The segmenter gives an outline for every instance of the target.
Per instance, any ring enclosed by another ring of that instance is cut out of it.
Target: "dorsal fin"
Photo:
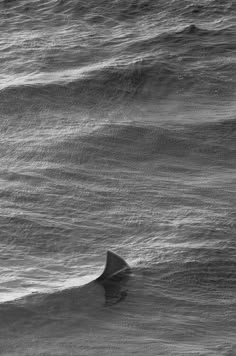
[[[107,256],[105,268],[103,272],[100,277],[98,277],[97,281],[103,281],[108,280],[114,278],[123,276],[124,272],[130,272],[130,268],[128,264],[118,255],[113,252],[109,251],[107,251]]]

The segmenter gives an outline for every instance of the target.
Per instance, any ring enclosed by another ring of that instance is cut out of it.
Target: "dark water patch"
[[[204,10],[204,5],[202,5],[198,4],[200,5],[193,5],[190,10],[191,13],[194,14],[201,14]]]
[[[29,309],[25,307],[15,305],[14,303],[3,303],[5,304],[0,304],[0,320],[1,318],[0,325],[0,329],[2,329],[7,328],[10,323],[11,326],[13,330],[14,328],[14,324],[17,322],[21,322],[24,320],[28,320],[29,325],[30,324],[30,320],[34,317],[35,317],[35,313]]]
[[[164,85],[176,80],[177,75],[175,72],[175,67],[162,62],[142,61],[136,64],[122,67],[108,67],[104,69],[96,70],[86,73],[85,77],[66,83],[43,84],[31,86],[25,86],[6,89],[1,94],[3,101],[7,102],[9,97],[14,97],[20,100],[26,99],[28,103],[35,98],[39,100],[44,99],[46,105],[48,101],[52,102],[58,98],[60,101],[62,97],[68,102],[72,104],[76,101],[81,104],[84,102],[93,103],[99,102],[102,98],[107,99],[112,99],[114,103],[121,99],[125,99],[125,96],[133,96],[146,84],[152,80],[156,85],[157,90],[159,84],[160,91]],[[25,105],[23,101],[21,105]]]
[[[65,320],[68,318],[73,319],[73,314],[75,315],[77,320],[82,322],[84,317],[88,318],[103,311],[105,307],[111,307],[124,300],[127,289],[126,287],[127,281],[114,282],[107,282],[103,285],[95,280],[82,286],[75,287],[54,292],[42,293],[33,293],[12,302],[0,303],[0,329],[11,327],[20,323],[25,330],[29,326],[34,326],[36,329],[40,327],[45,323],[48,324],[54,320]],[[124,299],[120,300],[119,301],[119,296]]]
[[[116,85],[112,85],[106,86],[107,80],[103,79],[100,81],[95,78],[78,80],[73,83],[40,85],[30,86],[25,86],[14,88],[9,88],[3,91],[0,95],[2,99],[1,111],[6,114],[18,112],[22,112],[29,111],[37,113],[48,109],[57,110],[69,110],[75,110],[79,108],[89,111],[96,111],[99,109],[106,107],[114,107],[117,105],[125,104],[125,95],[130,95],[127,89]]]

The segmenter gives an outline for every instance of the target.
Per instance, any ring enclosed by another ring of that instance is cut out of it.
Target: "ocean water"
[[[236,356],[236,119],[236,8],[235,1],[205,0],[86,0],[1,0],[0,5],[0,269],[0,355],[9,356],[135,355],[180,356]],[[104,267],[107,249],[116,252],[130,264],[132,273],[125,285],[125,297],[113,303],[107,303],[104,288],[93,280],[100,275]]]

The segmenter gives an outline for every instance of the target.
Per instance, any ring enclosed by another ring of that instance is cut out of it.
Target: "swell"
[[[59,105],[63,99],[69,105],[84,104],[88,106],[104,104],[111,100],[116,102],[131,98],[151,100],[191,91],[204,94],[226,97],[234,95],[235,89],[235,64],[233,60],[234,42],[234,25],[229,22],[225,27],[215,28],[200,24],[196,25],[194,19],[184,22],[180,18],[178,24],[166,29],[165,23],[169,15],[164,12],[161,1],[156,8],[157,13],[153,17],[147,12],[154,7],[154,1],[143,1],[128,2],[119,0],[108,4],[101,0],[98,4],[82,1],[49,1],[45,4],[36,1],[29,5],[26,1],[17,5],[16,1],[3,2],[17,13],[21,6],[26,6],[29,19],[22,19],[16,16],[15,25],[12,19],[6,29],[21,33],[21,24],[27,25],[34,35],[27,40],[23,32],[19,38],[14,35],[14,46],[7,44],[3,51],[3,60],[5,72],[13,75],[6,78],[0,98],[5,109],[10,108],[10,104],[16,100],[15,108],[27,105],[33,100],[32,105],[49,105],[50,97]],[[111,25],[106,16],[106,11],[110,11],[112,16],[116,9],[123,9],[129,18],[126,6],[134,16],[142,16],[143,32],[137,31],[137,23],[130,21],[130,26],[115,22]],[[46,26],[46,31],[37,27],[34,22],[27,24],[34,16]],[[165,19],[155,30],[149,24],[159,20],[160,12]],[[90,24],[90,16],[101,17],[98,24]],[[67,18],[69,10],[72,14],[77,12],[81,19]],[[47,12],[47,19],[40,19],[40,10]],[[57,7],[61,17],[57,18],[55,13]],[[12,89],[12,84],[17,76],[16,86]],[[86,11],[91,11],[90,15],[85,15]]]
[[[215,164],[234,166],[233,162],[236,152],[235,140],[236,134],[236,124],[235,120],[230,120],[206,125],[192,126],[183,130],[181,126],[174,129],[170,129],[159,127],[125,124],[102,125],[88,134],[71,134],[58,140],[53,143],[47,142],[44,148],[40,140],[40,151],[38,152],[38,146],[31,146],[29,152],[23,146],[23,151],[18,153],[18,158],[22,158],[28,160],[32,159],[50,161],[56,163],[90,164],[95,163],[115,165],[120,165],[132,162],[140,162],[156,160],[158,157],[175,158],[182,158],[209,164],[209,160]]]
[[[81,318],[82,315],[90,310],[90,312],[99,304],[103,305],[102,287],[100,287],[94,283],[94,285],[86,285],[83,287],[71,288],[55,292],[43,293],[34,293],[11,302],[5,302],[0,304],[0,318],[1,316],[0,328],[7,328],[8,325],[19,322],[27,325],[27,319],[29,323],[37,323],[44,320],[48,323],[58,314],[64,314],[67,312],[76,312]],[[97,292],[96,301],[92,293]]]
[[[232,71],[234,67],[232,63],[222,63],[212,62],[211,69],[209,61],[209,66],[189,67],[183,63],[178,65],[175,61],[175,55],[170,60],[165,62],[165,58],[142,60],[134,64],[127,64],[124,66],[112,66],[86,72],[81,74],[79,69],[77,73],[73,72],[67,79],[61,78],[55,75],[51,83],[45,81],[46,75],[33,85],[29,83],[23,83],[14,87],[9,86],[0,91],[1,107],[1,111],[6,113],[25,110],[42,110],[48,108],[58,108],[62,109],[71,106],[75,108],[84,107],[89,110],[95,107],[111,107],[122,104],[123,105],[133,101],[156,102],[154,101],[175,96],[179,96],[185,93],[192,93],[192,95],[206,95],[214,98],[219,97],[227,100],[233,97],[235,92],[235,83],[233,79]],[[218,70],[218,76],[213,75]]]
[[[7,136],[2,146],[2,177],[12,184],[17,174],[4,171],[5,162],[9,165],[9,159],[17,160],[17,167],[22,160],[28,164],[36,162],[44,162],[44,168],[52,172],[60,167],[61,177],[68,164],[76,165],[97,164],[116,166],[153,161],[163,157],[169,160],[178,158],[201,164],[202,168],[206,164],[221,165],[230,168],[234,167],[234,160],[236,152],[236,119],[230,119],[206,124],[178,126],[174,128],[169,128],[131,123],[123,124],[100,124],[85,132],[81,132],[79,128],[72,126],[72,130],[55,131],[53,127],[44,132],[36,134],[34,127],[33,138],[31,130],[26,127],[23,133],[23,143],[19,139],[19,133],[17,134],[18,138]],[[36,174],[35,178],[29,175],[28,180],[33,179],[37,183],[39,178]],[[23,174],[21,179],[26,180],[28,176]],[[85,179],[91,179],[87,175]]]
[[[178,74],[172,66],[163,63],[159,63],[154,71],[152,66],[138,65],[132,65],[125,68],[115,68],[113,67],[89,73],[85,78],[72,79],[66,82],[57,83],[58,78],[55,77],[55,83],[47,83],[43,82],[36,85],[23,85],[13,88],[9,87],[1,91],[0,96],[2,102],[1,111],[7,114],[10,112],[21,111],[29,108],[36,111],[48,108],[58,108],[75,107],[85,108],[89,110],[107,107],[111,108],[117,105],[125,105],[132,100],[140,98],[150,100],[164,97],[173,94],[178,87]],[[192,86],[190,81],[186,86]]]
[[[233,296],[236,289],[236,264],[233,257],[235,250],[231,249],[227,255],[227,248],[223,251],[219,251],[219,256],[212,257],[212,251],[208,250],[206,256],[202,255],[199,249],[198,260],[186,261],[181,262],[177,261],[162,262],[148,267],[137,268],[133,267],[133,273],[130,279],[127,283],[127,300],[122,301],[122,310],[133,308],[136,314],[141,302],[143,307],[147,306],[147,313],[150,313],[150,305],[154,302],[154,310],[158,302],[158,308],[163,311],[167,308],[171,308],[181,302],[180,307],[184,308],[189,305],[195,309],[199,307],[205,309],[209,308],[209,305],[218,309],[227,306],[228,311],[234,309],[236,301]],[[40,325],[43,320],[47,323],[56,318],[65,317],[72,318],[72,314],[75,312],[78,318],[87,318],[92,316],[99,311],[103,314],[105,313],[105,293],[103,287],[95,282],[92,282],[86,285],[43,294],[35,293],[14,301],[0,304],[0,328],[6,328],[11,324],[19,322],[27,326],[27,321],[33,325],[35,323]]]

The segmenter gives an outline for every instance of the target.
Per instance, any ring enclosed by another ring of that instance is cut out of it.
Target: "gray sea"
[[[17,0],[0,0],[0,356],[84,356],[88,355],[219,356],[236,356],[236,90],[236,4],[234,0]],[[125,297],[107,304],[104,287],[93,281],[103,270],[108,249],[124,258],[133,270],[125,286]]]

